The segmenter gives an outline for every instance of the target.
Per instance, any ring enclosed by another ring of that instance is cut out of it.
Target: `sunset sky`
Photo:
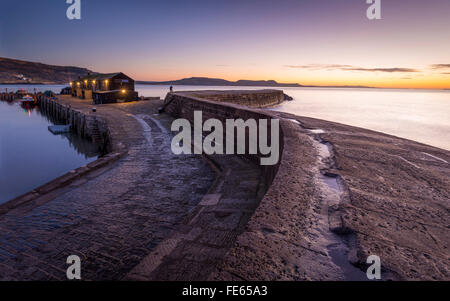
[[[382,20],[368,20],[366,16],[367,0],[281,0],[275,1],[257,0],[121,1],[81,0],[82,20],[70,20],[66,18],[66,0],[2,0],[0,6],[0,56],[59,65],[71,65],[85,67],[98,72],[121,71],[139,80],[169,80],[195,76],[217,77],[232,80],[244,79],[263,80],[273,79],[282,82],[294,82],[306,85],[362,85],[382,87],[430,88],[450,88],[450,1],[446,0],[382,0]]]

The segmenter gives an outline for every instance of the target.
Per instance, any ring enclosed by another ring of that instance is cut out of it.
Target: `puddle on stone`
[[[315,134],[324,134],[325,132],[324,130],[320,129],[308,129],[309,132]]]
[[[294,119],[286,119],[288,120],[299,125],[301,125],[301,124],[298,120]]]
[[[329,143],[324,143],[320,142],[322,143],[317,143],[319,154],[320,158],[323,159],[329,158],[331,156],[330,147]]]
[[[421,152],[424,154],[436,160],[440,161],[444,163],[447,163],[448,165],[448,161],[445,160],[441,158],[425,152]]]
[[[348,248],[345,244],[339,242],[332,244],[327,246],[329,257],[330,255],[332,262],[339,266],[345,278],[345,281],[368,281],[367,275],[361,270],[351,264],[348,259]],[[336,237],[337,242],[341,238]]]
[[[341,201],[342,190],[339,181],[338,176],[328,173],[324,174],[320,173],[317,178],[319,187],[320,186],[322,198],[320,214],[318,216],[318,227],[317,229],[320,237],[316,242],[326,249],[331,262],[339,268],[341,272],[340,278],[349,281],[366,281],[368,280],[365,273],[355,266],[351,264],[348,258],[349,250],[348,244],[345,237],[342,237],[329,230],[329,221],[328,208],[331,206],[340,204],[342,200]],[[319,142],[314,139],[319,155],[321,164],[321,168],[328,168],[327,160],[331,157],[331,145],[326,142]]]
[[[333,176],[323,175],[322,174],[321,179],[327,186],[333,190],[338,193],[342,192],[341,191],[338,181],[338,178]]]

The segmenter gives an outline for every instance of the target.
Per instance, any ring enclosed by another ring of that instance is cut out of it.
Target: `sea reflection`
[[[95,160],[99,155],[99,146],[81,138],[77,134],[71,133],[55,136],[48,131],[48,126],[57,123],[44,112],[40,112],[39,106],[31,104],[24,104],[17,101],[0,101],[0,203],[8,201],[72,170]]]
[[[35,111],[38,112],[38,109],[36,105],[25,104],[23,103],[20,105],[21,107],[24,111],[28,117],[31,117],[31,113],[32,115],[33,110],[37,110]]]

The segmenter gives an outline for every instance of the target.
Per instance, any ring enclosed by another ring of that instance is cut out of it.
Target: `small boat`
[[[16,93],[17,96],[20,97],[28,96],[28,92],[25,90],[20,89],[22,90],[17,90]]]
[[[58,125],[48,126],[48,130],[55,135],[66,133],[70,132],[71,127],[70,123],[69,125]]]
[[[23,96],[21,100],[20,98],[20,102],[23,104],[34,105],[35,103],[35,102],[34,98],[28,95],[24,96]]]

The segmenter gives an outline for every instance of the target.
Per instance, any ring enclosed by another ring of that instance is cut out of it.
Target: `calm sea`
[[[450,150],[450,91],[383,89],[320,88],[279,88],[295,100],[285,103],[273,109],[280,111],[342,123],[378,131],[445,149]],[[141,95],[165,97],[169,87],[165,86],[157,86],[137,85],[137,89]],[[174,86],[175,91],[192,90],[217,89],[221,90],[246,89],[263,89],[259,87],[226,87],[204,86]]]
[[[98,155],[97,147],[75,135],[70,134],[55,136],[48,131],[48,126],[52,124],[47,118],[36,109],[24,108],[17,102],[0,101],[0,204],[8,201],[76,168],[80,167],[96,159]]]
[[[321,89],[312,88],[308,89],[285,89],[285,93],[293,97],[295,101],[285,103],[275,108],[277,110],[341,123],[369,129],[416,141],[443,149],[450,150],[450,91],[379,89]]]

